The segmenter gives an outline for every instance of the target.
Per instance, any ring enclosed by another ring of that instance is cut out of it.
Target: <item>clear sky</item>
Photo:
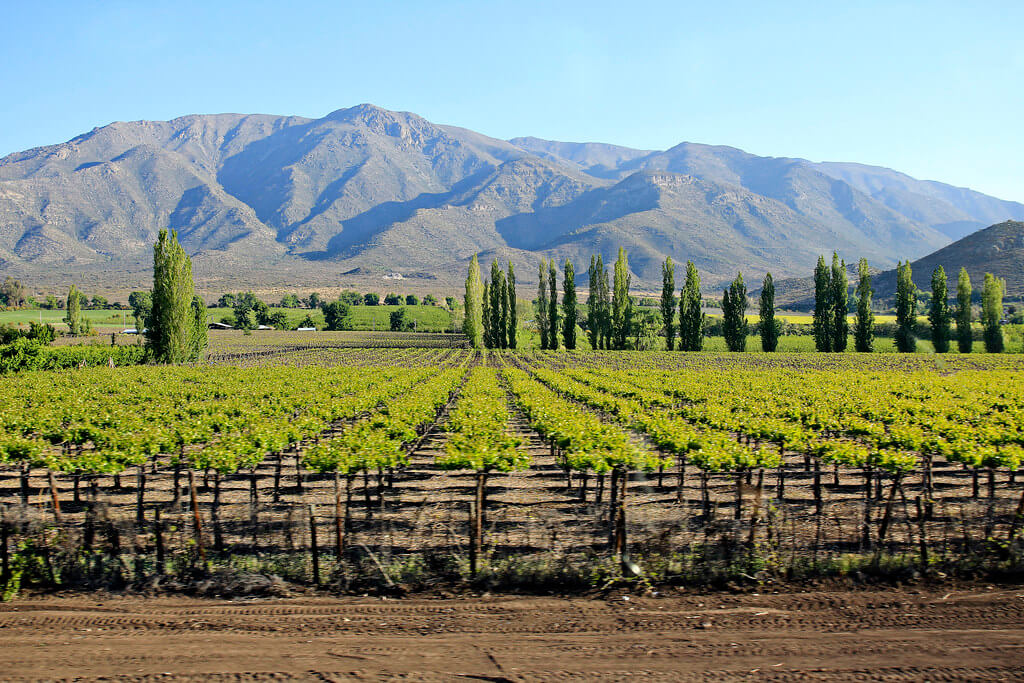
[[[0,0],[0,155],[69,138],[114,120],[165,119],[192,113],[242,112],[317,116],[363,102],[417,113],[432,121],[463,126],[499,138],[529,135],[558,140],[606,142],[662,150],[683,141],[733,145],[756,154],[871,163],[1021,201],[1024,193],[1024,1],[996,1],[706,2],[447,1],[271,2],[188,1],[76,2]]]

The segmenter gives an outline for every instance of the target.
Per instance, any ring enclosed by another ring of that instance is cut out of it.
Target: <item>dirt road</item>
[[[4,680],[318,680],[513,681],[614,680],[1024,680],[1024,590],[980,587],[967,590],[910,590],[730,595],[616,596],[603,599],[524,597],[494,597],[447,599],[297,598],[267,601],[219,601],[179,598],[43,597],[0,605],[0,677]]]

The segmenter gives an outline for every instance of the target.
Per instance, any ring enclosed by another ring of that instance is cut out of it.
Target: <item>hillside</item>
[[[588,262],[592,252],[611,260],[620,245],[629,249],[637,289],[660,286],[660,262],[669,254],[678,262],[694,259],[711,289],[743,270],[750,280],[770,270],[779,278],[804,276],[819,254],[837,249],[850,261],[864,255],[880,267],[891,267],[899,257],[919,257],[949,244],[952,238],[990,222],[989,216],[1024,219],[1024,206],[877,168],[755,156],[734,148],[683,143],[665,151],[638,150],[598,143],[559,143],[532,138],[494,139],[466,129],[434,124],[414,114],[361,105],[316,118],[232,114],[188,116],[165,122],[116,122],[56,145],[19,152],[0,159],[0,274],[17,276],[36,290],[65,288],[73,280],[90,291],[129,289],[148,285],[151,246],[160,227],[176,229],[193,258],[201,290],[212,293],[243,287],[385,287],[384,274],[400,272],[406,289],[455,289],[471,255],[516,260],[524,286],[532,282],[539,257]]]

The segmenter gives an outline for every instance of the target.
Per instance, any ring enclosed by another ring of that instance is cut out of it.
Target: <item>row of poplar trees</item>
[[[972,288],[970,278],[965,268],[961,268],[958,275],[956,308],[950,306],[945,269],[940,264],[932,273],[928,318],[932,343],[936,353],[949,352],[954,333],[959,352],[969,353],[973,350],[972,313]],[[848,303],[848,289],[846,265],[834,252],[831,267],[826,265],[824,257],[820,257],[814,274],[815,290],[815,307],[813,325],[815,344],[818,351],[841,352],[846,350],[849,327],[847,315]],[[895,346],[898,352],[911,353],[916,351],[918,291],[913,282],[911,263],[898,262],[897,270]],[[986,352],[997,353],[1004,351],[1004,341],[1001,325],[1005,281],[986,272],[983,285],[981,319]],[[872,352],[874,348],[874,316],[872,310],[873,290],[867,260],[862,258],[858,265],[858,283],[856,287],[856,313],[853,333],[855,350],[859,352]]]
[[[513,264],[509,261],[507,275],[496,261],[492,262],[489,280],[482,280],[477,255],[473,255],[470,265],[465,285],[463,330],[475,348],[517,348],[518,315],[516,305],[516,278]]]

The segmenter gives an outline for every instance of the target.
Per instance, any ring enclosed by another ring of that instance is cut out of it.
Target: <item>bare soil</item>
[[[982,586],[967,589],[818,592],[759,595],[675,594],[659,597],[616,595],[604,598],[490,597],[447,599],[302,598],[266,601],[215,601],[179,598],[148,599],[98,596],[42,597],[0,605],[0,678],[11,681],[60,680],[329,680],[504,681],[617,680],[683,681],[696,680],[871,680],[875,681],[1022,680],[1024,670],[1024,591]]]

